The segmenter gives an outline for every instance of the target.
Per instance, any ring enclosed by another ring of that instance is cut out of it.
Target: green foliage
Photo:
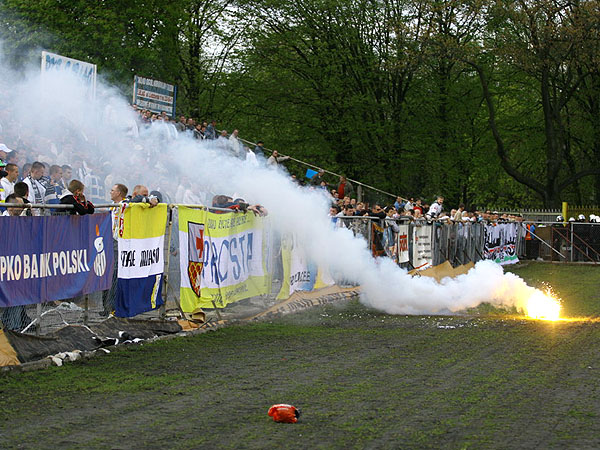
[[[600,201],[600,46],[597,2],[446,0],[387,0],[382,2],[341,0],[307,0],[299,3],[280,0],[188,0],[172,3],[151,0],[47,1],[1,0],[0,5],[0,34],[10,63],[24,67],[41,48],[99,64],[101,74],[128,94],[134,73],[156,78],[179,85],[179,112],[201,119],[217,119],[221,128],[238,128],[245,139],[265,141],[266,146],[404,196],[421,195],[427,200],[444,193],[450,204],[489,205],[500,207],[556,205],[561,199],[581,204]],[[291,164],[289,169],[301,176],[306,168]]]

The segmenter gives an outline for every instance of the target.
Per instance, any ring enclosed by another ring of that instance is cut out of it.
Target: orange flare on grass
[[[537,319],[555,321],[560,319],[560,312],[561,306],[559,300],[553,297],[548,293],[536,290],[527,301],[526,308],[527,315],[532,318]]]

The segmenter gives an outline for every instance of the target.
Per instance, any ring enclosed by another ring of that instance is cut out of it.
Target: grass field
[[[208,334],[119,349],[106,356],[43,371],[0,375],[0,448],[19,448],[381,448],[599,448],[600,383],[600,324],[594,320],[543,322],[510,316],[392,316],[373,312],[356,302],[314,309],[269,322],[229,327]],[[592,318],[600,315],[599,268],[534,263],[510,269],[533,284],[547,280],[563,299],[565,315]],[[267,415],[268,407],[278,402],[292,403],[302,411],[299,424],[275,424]]]

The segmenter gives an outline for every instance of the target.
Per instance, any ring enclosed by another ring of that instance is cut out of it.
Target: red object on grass
[[[299,410],[292,405],[284,404],[276,404],[271,407],[268,412],[268,415],[272,417],[275,422],[290,423],[296,423],[300,414]]]

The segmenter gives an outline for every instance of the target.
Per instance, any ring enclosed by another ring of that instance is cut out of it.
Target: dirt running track
[[[228,328],[198,336],[120,349],[106,356],[33,373],[15,373],[0,376],[0,448],[185,448],[600,448],[598,417],[600,410],[600,322],[548,323],[506,318],[388,316],[366,310],[355,301],[345,306],[326,306],[270,322]],[[291,403],[301,409],[301,421],[296,425],[274,424],[267,415],[268,407],[277,402]]]

